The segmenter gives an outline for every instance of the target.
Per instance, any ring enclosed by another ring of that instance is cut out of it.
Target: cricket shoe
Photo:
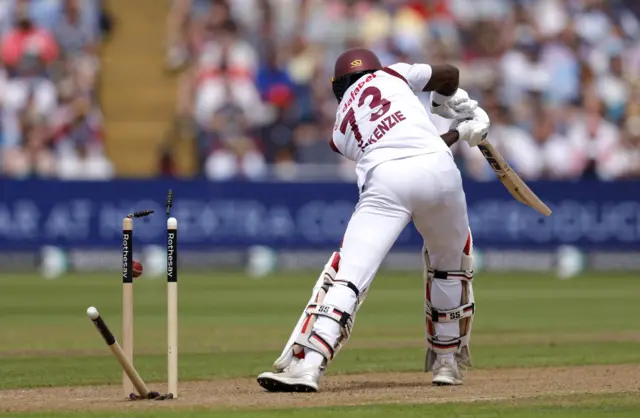
[[[266,372],[259,375],[257,379],[258,383],[265,389],[270,392],[317,392],[318,388],[318,382],[322,373],[321,368],[316,366],[306,366],[302,362],[298,364],[292,364],[280,372]]]
[[[432,385],[440,386],[463,385],[463,377],[456,360],[448,358],[437,358],[432,369],[433,370]]]

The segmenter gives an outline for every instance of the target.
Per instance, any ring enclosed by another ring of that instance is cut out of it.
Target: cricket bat
[[[515,199],[534,209],[545,216],[550,216],[552,212],[548,206],[538,198],[538,197],[513,170],[499,152],[488,142],[488,141],[484,140],[477,146],[499,179]]]

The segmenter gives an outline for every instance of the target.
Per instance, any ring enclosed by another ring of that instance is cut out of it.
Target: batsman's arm
[[[448,147],[450,147],[458,141],[460,137],[458,131],[456,130],[451,130],[441,135],[442,140],[443,140]]]
[[[432,72],[431,77],[423,89],[426,92],[435,92],[443,96],[452,96],[458,88],[459,84],[459,69],[452,65],[444,64],[446,65],[431,65]]]
[[[457,67],[450,65],[430,65],[432,71],[431,76],[422,91],[431,92],[430,96],[431,100],[430,107],[432,113],[447,119],[455,119],[465,115],[468,116],[477,106],[477,102],[470,99],[467,92],[459,88],[460,73]]]

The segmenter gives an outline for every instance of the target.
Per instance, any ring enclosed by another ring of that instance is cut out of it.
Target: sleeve
[[[59,54],[59,48],[57,42],[53,36],[53,35],[47,32],[42,32],[41,37],[43,46],[42,53],[42,57],[45,62],[49,63],[54,61],[58,58]]]
[[[339,128],[340,124],[340,122],[339,113],[337,113],[331,138],[330,137],[329,145],[333,151],[341,155],[343,155],[343,154],[339,149],[337,146],[338,141],[335,140],[336,136],[341,135],[342,135]]]
[[[337,147],[333,138],[334,137],[332,137],[329,144],[331,149],[335,152],[341,155],[343,155],[342,154]]]
[[[429,81],[432,74],[432,69],[430,65],[426,64],[417,64],[397,63],[389,66],[389,67],[404,77],[413,92],[421,92]]]
[[[3,62],[7,65],[11,66],[16,64],[18,60],[20,51],[17,43],[12,34],[10,34],[3,39],[0,48],[1,50],[0,55]]]

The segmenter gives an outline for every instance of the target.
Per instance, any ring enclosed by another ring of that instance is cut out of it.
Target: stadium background
[[[336,107],[328,82],[334,59],[344,47],[362,45],[375,49],[385,64],[399,61],[455,64],[461,68],[462,84],[492,117],[491,140],[555,212],[547,220],[512,199],[496,179],[478,151],[461,144],[454,151],[465,178],[472,223],[483,267],[494,269],[556,270],[563,278],[583,269],[639,269],[640,205],[638,201],[640,166],[640,5],[632,0],[418,0],[414,1],[254,0],[135,0],[0,0],[0,17],[2,72],[0,79],[1,132],[0,143],[0,264],[7,269],[42,267],[51,276],[66,270],[118,269],[119,220],[132,210],[151,207],[161,211],[166,189],[173,187],[185,251],[184,264],[194,268],[248,267],[256,275],[274,268],[317,268],[338,244],[356,198],[352,165],[327,147]],[[138,225],[136,239],[150,273],[162,273],[162,220],[158,217]],[[388,267],[420,268],[415,231],[407,230],[387,262]],[[449,123],[433,117],[438,127],[445,132]]]

